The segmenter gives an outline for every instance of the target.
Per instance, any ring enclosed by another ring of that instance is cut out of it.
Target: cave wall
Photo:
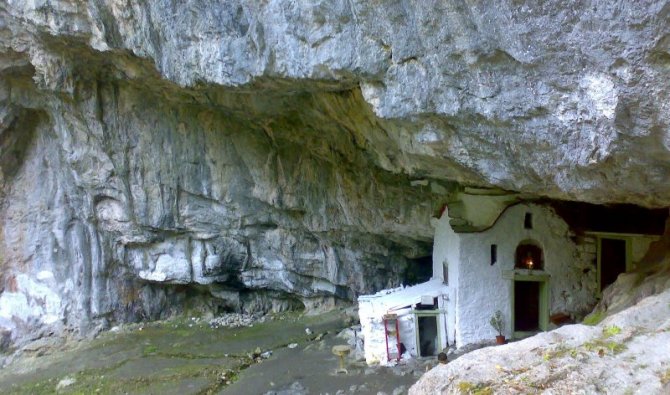
[[[7,138],[21,134],[27,145],[13,174],[6,173],[2,217],[3,290],[0,303],[2,323],[19,334],[38,327],[51,332],[66,324],[83,332],[115,322],[162,318],[188,306],[213,311],[219,309],[266,310],[304,305],[313,308],[399,284],[410,260],[430,253],[432,232],[429,222],[436,197],[424,187],[413,187],[408,178],[368,166],[368,159],[357,149],[351,133],[323,115],[323,102],[355,114],[359,98],[354,93],[308,94],[285,98],[287,112],[251,124],[210,103],[185,103],[182,98],[160,96],[153,91],[116,81],[95,80],[79,86],[71,98],[44,97],[28,83],[13,81],[14,106],[26,108],[46,103],[39,111],[16,115],[14,125],[3,132]]]

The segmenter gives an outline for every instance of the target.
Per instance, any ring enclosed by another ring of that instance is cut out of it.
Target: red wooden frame
[[[394,332],[389,331],[389,323],[393,323],[394,329],[397,352],[396,357],[396,361],[399,361],[401,357],[400,347],[399,322],[396,314],[386,314],[383,318],[385,334],[386,345],[387,359],[389,362],[392,360],[393,356],[390,349],[389,342],[389,334]]]

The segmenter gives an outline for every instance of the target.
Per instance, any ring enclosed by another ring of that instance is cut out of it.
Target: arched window
[[[537,270],[544,270],[544,258],[542,249],[537,242],[530,240],[523,241],[517,246],[515,256],[515,268]]]

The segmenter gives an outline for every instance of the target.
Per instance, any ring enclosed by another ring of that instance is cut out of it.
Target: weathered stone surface
[[[663,2],[525,3],[512,2],[427,4],[404,0],[382,4],[366,1],[333,2],[311,1],[214,1],[8,1],[0,4],[0,100],[1,234],[0,323],[15,339],[68,326],[86,331],[113,321],[161,317],[195,300],[209,309],[226,308],[251,309],[294,305],[295,301],[315,306],[330,297],[352,299],[356,294],[398,284],[409,260],[429,253],[433,231],[428,221],[459,183],[484,187],[492,186],[547,197],[661,206],[670,204],[668,73],[669,7]]]
[[[392,127],[382,124],[364,125],[379,165],[389,170],[439,177],[450,175],[465,180],[553,196],[603,201],[625,201],[661,205],[668,205],[668,111],[664,107],[668,93],[668,11],[666,2],[592,2],[567,7],[559,1],[540,4],[511,2],[426,5],[420,2],[399,1],[379,6],[366,1],[338,2],[307,1],[298,3],[279,0],[257,3],[235,0],[220,5],[198,0],[187,4],[166,0],[149,2],[12,2],[4,6],[4,69],[32,64],[35,82],[43,89],[72,94],[86,81],[84,60],[95,57],[104,59],[107,75],[140,83],[149,76],[160,77],[182,86],[220,85],[252,92],[271,87],[286,92],[359,89],[378,117],[395,120]],[[218,105],[251,113],[255,110],[281,111],[286,108],[274,102],[261,105],[233,96]],[[70,48],[76,42],[82,51]]]
[[[0,317],[34,326],[58,321],[81,322],[83,331],[92,325],[106,325],[109,320],[130,320],[161,317],[178,309],[189,295],[184,289],[156,286],[160,284],[199,284],[204,295],[224,296],[224,301],[205,302],[216,309],[216,305],[252,310],[294,305],[251,299],[247,291],[271,292],[274,298],[296,298],[311,306],[325,296],[351,300],[356,294],[398,284],[409,259],[430,254],[431,229],[428,221],[434,210],[433,196],[411,186],[407,176],[393,175],[371,166],[351,142],[351,136],[335,124],[318,133],[310,123],[334,123],[309,112],[304,116],[293,112],[267,119],[268,125],[246,124],[222,110],[199,103],[192,105],[161,98],[156,92],[116,82],[97,81],[95,91],[80,90],[76,101],[50,96],[30,133],[34,135],[15,173],[6,182],[3,218],[5,292],[0,297]],[[338,101],[358,100],[350,94],[330,94],[318,99],[338,105]],[[33,105],[32,101],[52,94],[26,90],[24,105]],[[293,106],[308,105],[315,99],[309,95],[291,101]],[[5,134],[27,133],[23,130],[8,129]]]

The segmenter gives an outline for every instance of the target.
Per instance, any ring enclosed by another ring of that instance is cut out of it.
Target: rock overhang
[[[647,206],[667,206],[667,120],[661,104],[665,94],[662,62],[666,29],[658,23],[666,11],[660,4],[628,4],[623,11],[609,6],[567,10],[558,5],[514,7],[503,3],[496,11],[480,5],[464,7],[448,4],[429,13],[413,4],[376,10],[358,2],[347,6],[307,4],[291,5],[278,1],[259,6],[237,1],[232,13],[191,4],[171,9],[166,2],[122,9],[115,4],[91,4],[86,7],[8,5],[4,11],[12,35],[23,38],[7,45],[14,51],[30,52],[37,79],[45,88],[72,90],[67,80],[67,61],[75,66],[71,73],[83,73],[82,61],[97,55],[116,66],[113,72],[122,79],[169,81],[183,88],[186,96],[193,96],[192,86],[205,86],[205,96],[229,97],[213,105],[243,114],[243,119],[251,120],[259,112],[284,111],[287,97],[306,92],[350,91],[367,117],[384,130],[365,134],[382,134],[390,153],[384,153],[382,139],[370,138],[372,150],[378,149],[382,154],[375,164],[391,171],[459,181],[471,185],[488,185],[555,198],[603,203],[634,203]],[[58,45],[49,42],[84,45],[87,50],[67,60]],[[276,99],[269,105],[246,99],[242,91]],[[25,42],[37,44],[27,51]],[[362,15],[376,17],[375,24]],[[617,26],[606,33],[600,28]]]

